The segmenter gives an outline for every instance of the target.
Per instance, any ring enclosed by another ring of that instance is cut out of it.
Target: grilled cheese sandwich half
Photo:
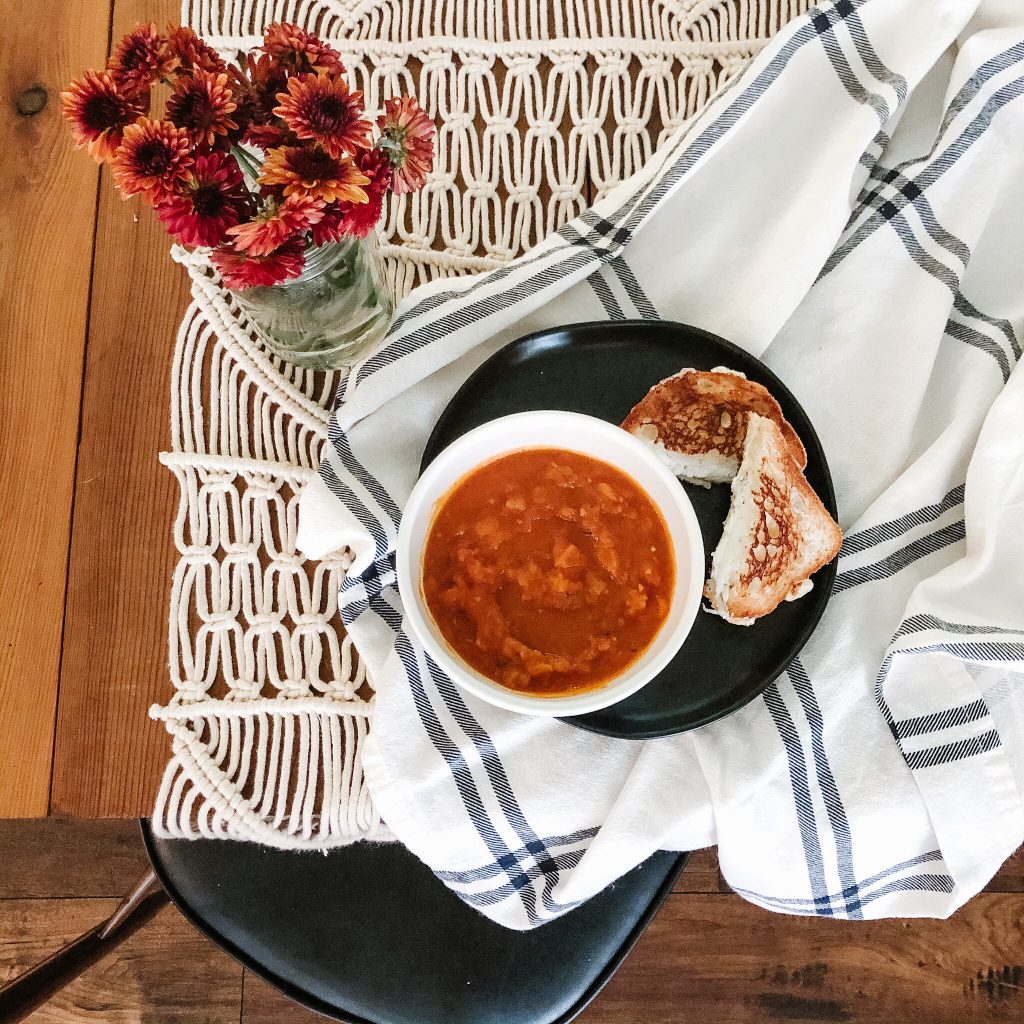
[[[719,367],[711,371],[685,369],[654,386],[622,423],[623,428],[654,447],[678,478],[704,486],[731,481],[736,475],[743,452],[749,417],[755,414],[776,422],[800,471],[806,466],[806,454],[798,435],[785,419],[778,403],[764,387],[725,367]]]
[[[776,422],[753,413],[749,418],[741,463],[733,482],[730,508],[722,537],[712,557],[712,571],[704,591],[712,610],[734,624],[747,625],[776,609],[782,601],[799,599],[812,588],[811,575],[838,555],[843,535],[802,473],[785,436]]]

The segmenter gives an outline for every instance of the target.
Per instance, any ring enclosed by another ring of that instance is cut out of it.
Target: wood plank
[[[47,818],[0,821],[0,899],[62,897],[123,897],[149,866],[136,820],[93,820]]]
[[[757,908],[732,895],[672,895],[617,975],[580,1020],[584,1024],[674,1024],[686,1020],[741,1024],[779,1020],[866,1022],[912,1020],[917,1024],[964,1024],[969,1021],[1019,1020],[1024,1014],[1024,897],[1014,894],[981,894],[949,921],[907,920],[852,922],[779,916]]]
[[[1004,863],[1000,869],[985,888],[985,892],[1024,892],[1024,847],[1022,847]]]
[[[173,907],[169,907],[104,960],[95,965],[28,1018],[29,1024],[138,1024],[141,1020],[164,1024],[238,1024],[241,1001],[241,967],[192,928]],[[0,900],[0,984],[16,976],[73,937],[85,931],[110,914],[118,900]]]
[[[242,1009],[240,1024],[311,1024],[324,1021],[323,1017],[301,1006],[288,998],[249,970],[244,970]]]
[[[616,978],[581,1019],[585,1022],[675,1022],[685,1019],[743,1022],[785,1020],[889,1021],[913,1016],[916,1024],[1019,1019],[1024,1007],[1024,969],[1019,960],[1024,941],[1024,894],[982,894],[948,921],[843,922],[772,915],[733,896],[711,892],[673,895]],[[0,980],[35,961],[110,912],[115,900],[3,899],[10,895],[44,897],[123,892],[129,883],[103,883],[103,872],[133,877],[142,857],[134,822],[50,821],[7,822],[0,826]],[[213,991],[217,1004],[211,1008],[206,984],[183,993],[174,974],[161,972],[160,961],[190,963],[190,977],[211,977],[210,989],[223,983],[205,967],[212,948],[182,924],[174,948],[157,921],[134,938],[125,955],[95,969],[115,981],[87,976],[69,1004],[59,1001],[32,1019],[65,1023],[71,1020],[216,1020],[231,1000]],[[305,1024],[317,1019],[247,971],[244,982],[230,974],[223,984],[238,987],[246,1024]],[[712,851],[705,851],[692,861],[690,886],[709,888],[718,880]],[[134,988],[119,995],[122,971],[133,979]],[[51,908],[32,915],[33,904]]]
[[[10,12],[0,36],[0,130],[7,141],[7,156],[0,163],[0,304],[5,335],[0,351],[0,570],[3,588],[0,616],[0,818],[46,814],[48,800],[71,511],[96,200],[97,167],[89,157],[75,150],[60,114],[59,92],[79,69],[105,61],[110,2],[68,0],[64,3],[37,4]]]
[[[671,890],[676,893],[717,893],[722,891],[718,863],[717,850],[714,846],[692,852],[682,873]]]
[[[137,822],[131,819],[81,819],[52,817],[47,819],[0,820],[0,863],[5,867],[0,879],[0,898],[85,897],[121,896],[148,865]],[[716,851],[713,847],[693,852],[672,892],[679,893],[709,894],[729,891],[719,873]],[[1009,859],[986,888],[985,892],[1024,892],[1024,852],[1023,848]]]
[[[168,257],[169,241],[153,214],[140,200],[121,201],[105,173],[101,189],[95,266],[68,591],[68,607],[55,750],[51,809],[56,813],[89,816],[133,816],[148,814],[170,749],[165,732],[146,717],[149,705],[167,697],[167,626],[170,586],[175,558],[171,530],[178,492],[172,475],[158,464],[158,452],[169,447],[168,405],[171,360],[178,326],[188,300],[187,275]],[[115,0],[113,30],[114,40],[141,20],[178,21],[179,0]]]
[[[733,1024],[779,1020],[871,1022],[913,1019],[916,1024],[944,1024],[1019,1019],[1024,1003],[1024,967],[1019,966],[1024,898],[1013,895],[982,895],[950,921],[843,922],[778,916],[761,910],[732,895],[674,894],[616,976],[579,1020],[584,1024],[668,1024],[704,1020]],[[242,1024],[306,1024],[317,1018],[250,973],[245,973]]]

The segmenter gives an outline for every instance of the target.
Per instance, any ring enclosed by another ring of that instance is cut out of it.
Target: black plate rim
[[[511,349],[528,348],[548,339],[554,348],[562,335],[571,343],[574,335],[607,331],[611,327],[627,330],[667,329],[697,336],[745,360],[755,360],[770,383],[775,399],[781,394],[803,414],[808,428],[799,435],[809,453],[813,452],[822,466],[824,487],[817,489],[818,496],[834,519],[838,520],[838,512],[831,470],[823,447],[809,415],[784,382],[760,358],[722,337],[702,328],[672,320],[625,319],[585,321],[535,331],[512,340],[487,357],[466,379],[449,400],[430,433],[421,456],[419,474],[445,449],[432,450],[436,445],[435,438],[441,434],[466,392],[473,390],[479,378],[485,376],[492,363],[501,358],[509,359]],[[640,741],[687,733],[727,718],[760,697],[800,654],[817,627],[831,599],[838,568],[838,556],[814,574],[816,588],[826,589],[826,599],[811,607],[802,629],[795,637],[793,652],[788,661],[764,679],[763,685],[681,728],[636,730],[626,734],[588,721],[589,715],[563,717],[556,720],[592,733],[620,739]],[[710,614],[702,609],[697,614]]]

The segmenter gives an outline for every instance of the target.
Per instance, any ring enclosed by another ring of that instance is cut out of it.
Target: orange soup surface
[[[632,479],[614,467],[582,454],[554,448],[533,448],[501,456],[464,476],[440,503],[429,532],[422,562],[422,585],[426,602],[445,640],[462,659],[485,676],[513,690],[547,696],[570,694],[603,685],[631,664],[652,644],[668,613],[675,572],[670,538],[660,510]]]

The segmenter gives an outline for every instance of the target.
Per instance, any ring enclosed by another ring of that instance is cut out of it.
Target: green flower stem
[[[247,180],[247,185],[254,190],[256,186],[256,182],[261,172],[261,166],[252,155],[239,145],[232,145],[231,151],[243,173]]]
[[[393,302],[382,278],[376,238],[349,239],[307,251],[307,267],[299,277],[278,285],[243,289],[235,293],[237,301],[247,313],[269,349],[293,364],[320,369],[331,369],[350,365],[385,335],[393,313]]]

